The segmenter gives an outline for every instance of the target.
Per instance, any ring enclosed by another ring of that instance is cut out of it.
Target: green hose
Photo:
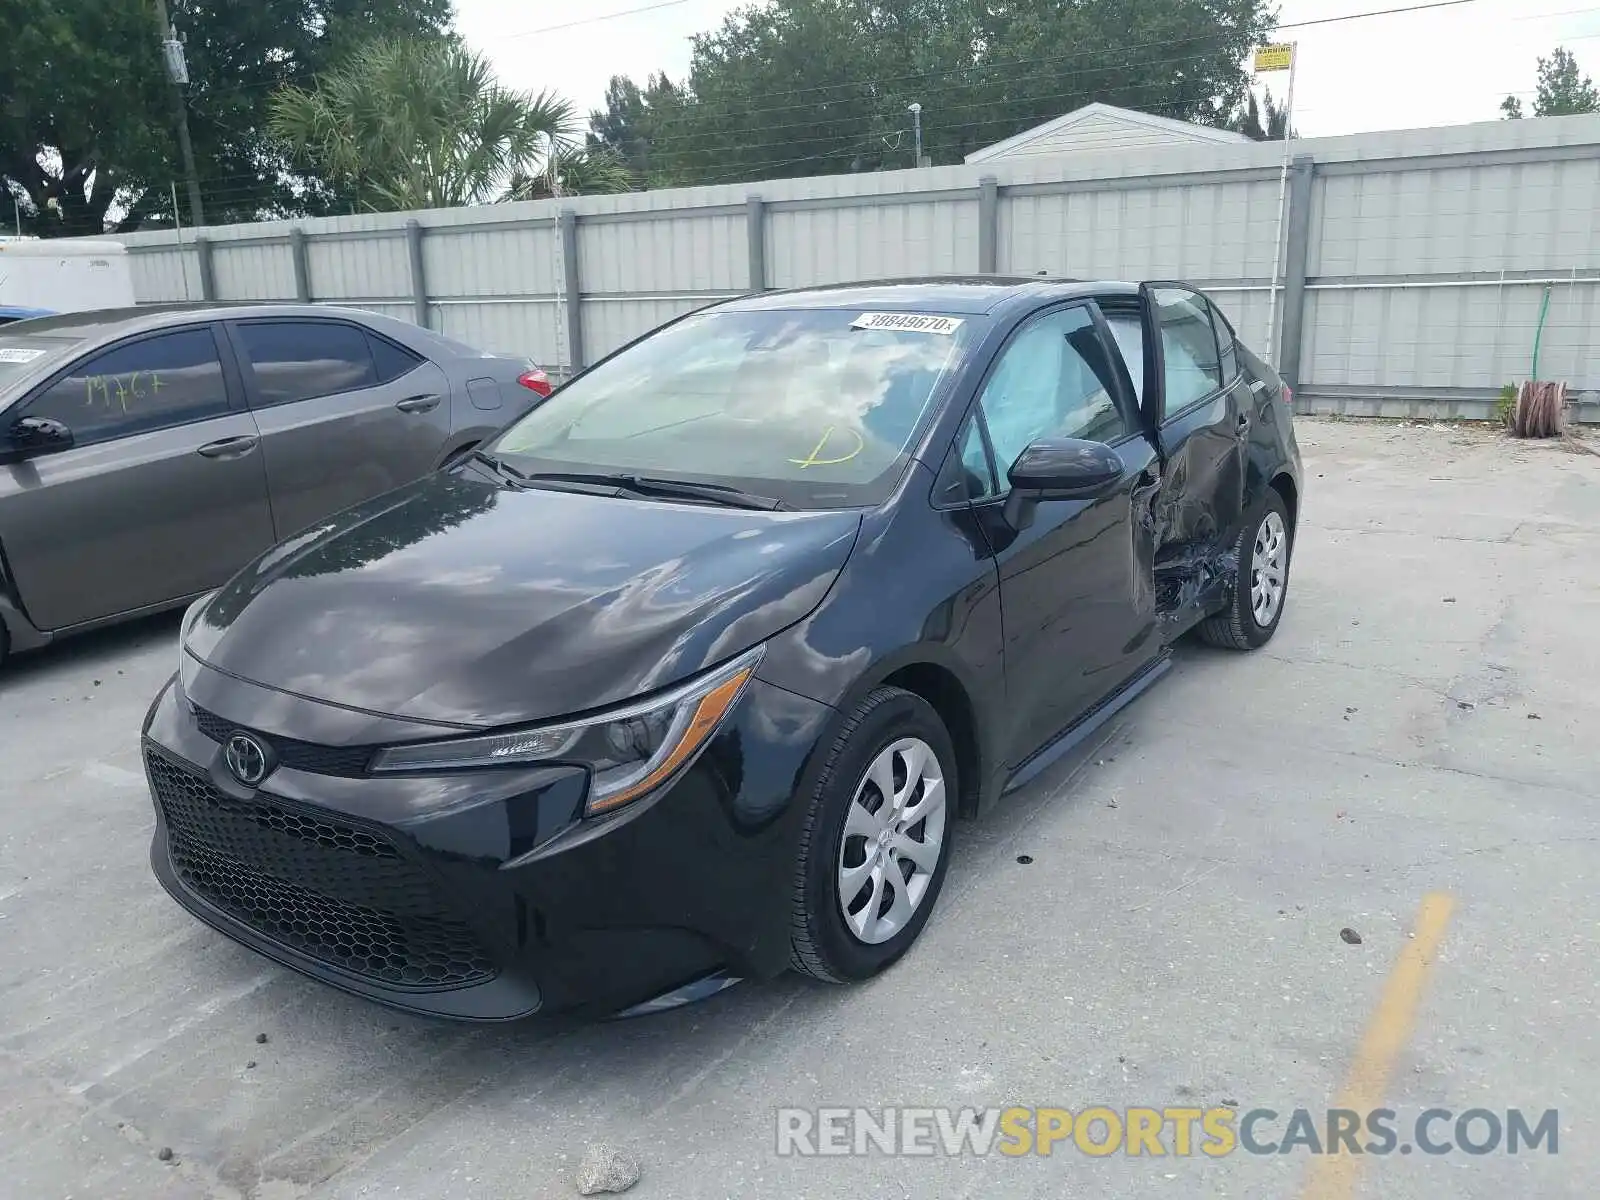
[[[1539,363],[1541,342],[1551,296],[1552,288],[1547,285],[1544,291],[1533,347],[1533,354],[1530,381],[1539,381]]]

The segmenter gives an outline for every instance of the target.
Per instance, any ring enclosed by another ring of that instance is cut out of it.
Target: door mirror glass
[[[1013,493],[1034,500],[1067,499],[1094,499],[1109,493],[1123,477],[1124,466],[1117,452],[1104,443],[1072,438],[1041,438],[1029,444],[1009,469],[1008,476]]]
[[[74,436],[70,428],[60,421],[45,417],[27,416],[14,420],[8,431],[7,443],[0,447],[0,460],[14,462],[40,455],[70,449],[74,443]]]

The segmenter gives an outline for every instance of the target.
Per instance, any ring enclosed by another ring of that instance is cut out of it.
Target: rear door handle
[[[197,449],[197,453],[204,457],[215,459],[237,457],[247,453],[255,448],[259,440],[258,436],[242,435],[217,440],[203,445]]]
[[[409,413],[421,413],[430,411],[440,404],[442,397],[436,394],[414,396],[400,401],[395,405],[398,410]]]

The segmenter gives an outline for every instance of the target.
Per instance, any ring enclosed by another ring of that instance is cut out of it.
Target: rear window
[[[390,382],[403,376],[416,368],[423,360],[410,352],[379,336],[369,332],[367,336],[376,369],[377,382],[381,384]]]
[[[363,329],[336,321],[291,321],[243,322],[236,327],[258,384],[259,406],[279,405],[371,387],[378,382],[373,353]]]
[[[0,390],[13,381],[63,356],[80,343],[80,339],[38,337],[15,334],[8,336],[0,332]]]

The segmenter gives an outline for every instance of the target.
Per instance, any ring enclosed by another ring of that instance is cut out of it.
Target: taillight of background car
[[[1292,411],[1294,401],[1294,397],[1292,389],[1287,383],[1283,383],[1281,389],[1283,404]]]
[[[541,369],[534,367],[520,375],[517,380],[518,384],[533,391],[542,397],[550,397],[552,390],[552,385],[546,373]]]

